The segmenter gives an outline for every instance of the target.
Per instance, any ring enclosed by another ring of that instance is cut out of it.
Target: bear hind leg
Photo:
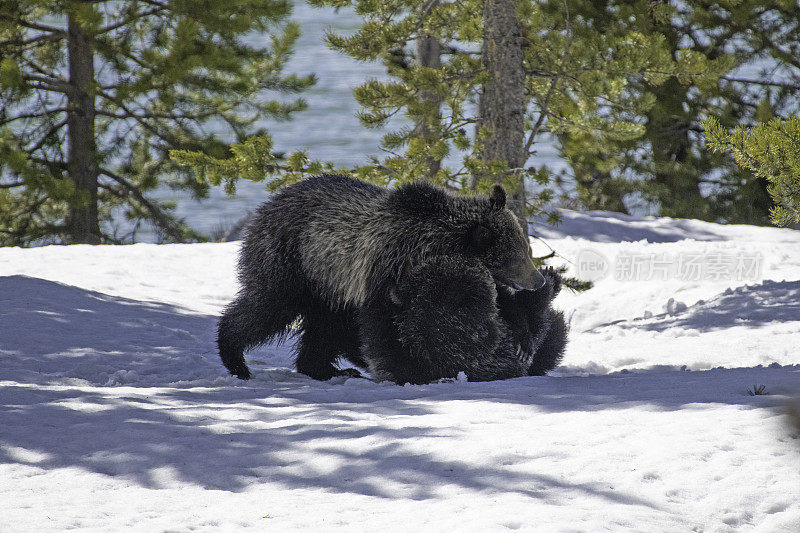
[[[231,374],[243,379],[249,379],[251,374],[244,357],[245,351],[267,342],[280,335],[284,335],[288,327],[298,315],[297,309],[287,300],[259,294],[241,294],[227,307],[219,321],[217,339],[220,356],[224,365]]]

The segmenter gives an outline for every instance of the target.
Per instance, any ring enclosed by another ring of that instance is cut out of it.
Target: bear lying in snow
[[[547,282],[532,263],[528,240],[512,212],[505,208],[505,191],[497,186],[489,197],[461,197],[426,184],[409,184],[390,191],[345,176],[323,175],[299,182],[282,190],[257,210],[245,233],[239,261],[240,292],[219,320],[218,344],[222,361],[231,373],[245,380],[251,376],[243,355],[246,350],[288,334],[292,323],[302,317],[296,357],[296,370],[322,381],[342,373],[334,364],[340,356],[363,368],[381,368],[380,357],[394,358],[400,351],[372,353],[361,347],[377,337],[370,328],[386,328],[386,322],[418,313],[414,303],[397,305],[397,298],[414,294],[413,286],[401,280],[422,276],[430,286],[438,274],[448,284],[455,268],[467,267],[469,287],[476,291],[476,309],[493,318],[490,308],[498,303],[503,320],[493,319],[482,327],[503,339],[497,341],[500,372],[473,369],[471,379],[497,379],[511,376],[505,346],[515,334],[521,337],[520,350],[536,358],[536,337],[545,331],[539,326],[558,316],[549,310],[549,305],[530,312],[526,306],[539,300],[535,292]],[[402,377],[379,372],[380,377],[400,382]],[[422,305],[426,294],[420,287],[417,301]],[[422,374],[436,380],[440,377],[427,370]],[[541,360],[558,360],[560,352]],[[447,314],[448,307],[435,311]],[[383,309],[387,314],[372,315]]]
[[[361,312],[359,324],[362,334],[363,355],[373,378],[403,383],[425,383],[443,378],[455,378],[462,370],[470,381],[486,381],[530,375],[543,375],[560,362],[566,342],[566,325],[562,313],[550,309],[551,300],[560,292],[561,277],[551,268],[541,270],[547,283],[536,291],[512,291],[495,283],[487,269],[478,260],[453,257],[439,257],[411,270],[391,294],[390,303],[382,298],[367,302]]]

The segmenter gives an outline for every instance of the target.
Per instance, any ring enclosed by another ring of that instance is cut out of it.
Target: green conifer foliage
[[[632,97],[627,89],[631,76],[645,76],[655,84],[663,82],[676,68],[658,36],[650,38],[612,22],[600,30],[584,22],[571,2],[517,2],[517,16],[522,28],[521,43],[524,67],[525,119],[522,125],[523,161],[535,157],[522,168],[510,168],[507,160],[482,158],[483,145],[492,132],[487,129],[481,98],[492,71],[499,68],[486,60],[484,1],[437,2],[410,0],[389,2],[312,0],[315,4],[339,6],[352,5],[365,21],[353,36],[327,35],[330,46],[358,59],[382,61],[392,79],[386,82],[369,81],[354,92],[364,109],[359,118],[368,127],[387,126],[391,118],[404,115],[418,121],[420,115],[437,135],[420,136],[418,128],[409,127],[392,130],[384,136],[382,148],[390,154],[368,173],[382,173],[385,180],[425,179],[460,190],[487,190],[493,183],[504,183],[509,190],[517,190],[520,178],[535,183],[538,191],[526,199],[532,210],[547,204],[553,197],[549,174],[535,164],[536,149],[545,136],[570,136],[584,139],[581,149],[601,154],[609,143],[638,138],[645,131],[632,117],[654,104],[648,97]],[[442,44],[441,66],[435,69],[418,65],[408,46],[423,34],[435,36]],[[428,175],[427,159],[442,160],[450,156],[435,175]],[[437,94],[440,107],[420,97],[420,93]]]
[[[348,170],[359,178],[383,185],[421,179],[458,191],[486,191],[495,183],[503,183],[509,191],[520,191],[522,179],[535,185],[536,191],[525,198],[529,214],[548,204],[554,197],[551,175],[534,160],[539,143],[554,137],[568,139],[570,155],[605,159],[603,169],[614,169],[620,164],[619,143],[632,142],[646,132],[640,117],[656,103],[653,95],[631,90],[632,79],[645,80],[656,87],[680,71],[692,77],[690,58],[671,58],[662,35],[645,35],[612,15],[601,26],[581,15],[583,3],[576,0],[549,2],[510,2],[517,12],[508,28],[492,28],[491,35],[502,36],[504,31],[521,31],[516,42],[522,50],[524,121],[511,121],[523,130],[507,137],[519,139],[522,164],[488,156],[486,147],[494,132],[488,127],[491,103],[481,99],[494,73],[502,70],[493,62],[498,55],[487,49],[494,41],[486,41],[486,4],[479,0],[309,0],[312,5],[354,9],[364,21],[353,35],[327,34],[326,41],[334,49],[359,60],[382,62],[389,79],[367,81],[353,92],[362,109],[358,117],[365,127],[386,129],[380,148],[386,156],[374,157],[370,165]],[[239,158],[222,161],[199,154],[176,153],[178,159],[208,173],[213,183],[230,182],[237,177],[229,172],[249,166]],[[283,172],[290,172],[294,180],[303,169],[297,165],[283,168],[267,160],[262,170],[284,184]],[[511,19],[499,17],[490,22],[502,24]],[[492,0],[496,5],[507,1]]]
[[[753,173],[756,177],[764,180],[768,183],[767,190],[775,205],[770,210],[771,220],[777,225],[785,226],[800,224],[800,118],[794,116],[784,121],[777,118],[760,123],[752,128],[740,126],[729,132],[716,120],[710,119],[705,122],[706,138],[710,148],[716,152],[730,153],[738,165]]]
[[[603,153],[586,152],[584,143],[574,136],[561,138],[561,147],[575,175],[582,204],[588,208],[624,211],[646,208],[655,214],[737,223],[767,223],[772,202],[767,192],[767,182],[739,165],[725,152],[706,150],[701,122],[712,116],[728,129],[741,125],[750,127],[774,114],[786,116],[797,111],[797,94],[800,89],[800,16],[796,1],[776,0],[724,0],[717,2],[662,2],[610,0],[587,2],[575,6],[574,10],[600,28],[613,18],[616,24],[649,37],[663,35],[666,53],[675,61],[676,68],[664,83],[651,83],[648,79],[633,77],[628,87],[632,97],[651,98],[654,104],[635,120],[644,127],[644,135],[633,141],[606,146]],[[631,192],[640,202],[631,201]]]
[[[217,157],[228,157],[230,140],[242,141],[257,131],[257,120],[267,118],[283,120],[305,107],[304,101],[294,96],[279,102],[268,98],[270,92],[297,93],[314,83],[313,76],[282,75],[283,67],[300,32],[297,25],[287,21],[292,8],[289,0],[231,0],[213,3],[200,0],[61,1],[19,0],[0,3],[0,245],[23,245],[48,242],[117,242],[133,239],[133,235],[119,235],[111,224],[113,217],[126,216],[136,226],[142,222],[152,223],[164,240],[183,241],[202,238],[171,214],[169,204],[156,201],[147,195],[159,186],[188,190],[200,198],[208,193],[208,184],[175,164],[168,156],[169,150],[195,150]]]

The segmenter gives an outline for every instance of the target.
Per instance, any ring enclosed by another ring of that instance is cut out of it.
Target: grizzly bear
[[[561,284],[560,276],[551,268],[541,270],[547,283],[536,291],[512,291],[496,284],[487,269],[477,259],[445,256],[433,259],[412,269],[390,294],[390,299],[369,299],[359,314],[363,353],[372,377],[379,380],[418,384],[446,378],[454,378],[463,371],[469,381],[486,381],[530,375],[542,375],[559,364],[566,342],[566,325],[562,314],[551,309],[552,299],[558,294]]]
[[[222,361],[230,373],[246,380],[251,376],[243,355],[246,350],[288,334],[293,323],[301,318],[295,361],[297,371],[323,381],[341,373],[334,363],[340,356],[361,367],[370,366],[362,354],[358,318],[364,303],[389,302],[399,280],[413,268],[439,257],[460,257],[482,266],[496,285],[510,291],[536,290],[546,282],[532,263],[529,242],[513,213],[505,207],[505,192],[498,185],[488,197],[459,197],[427,184],[413,183],[389,190],[341,175],[321,175],[287,187],[257,209],[243,239],[239,261],[240,292],[225,310],[218,325],[218,345]]]

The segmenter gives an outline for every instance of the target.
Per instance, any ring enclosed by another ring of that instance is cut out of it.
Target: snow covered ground
[[[595,288],[578,295],[564,291],[556,303],[571,315],[571,342],[563,365],[551,375],[487,383],[456,382],[402,387],[354,378],[317,382],[291,371],[290,347],[269,346],[248,355],[255,377],[247,383],[228,377],[213,346],[216,316],[237,290],[234,269],[237,243],[186,245],[79,246],[0,250],[0,531],[47,531],[71,529],[106,531],[268,530],[456,531],[800,531],[800,440],[782,416],[788,400],[800,394],[800,231],[566,211],[560,228],[534,227],[560,255],[553,262],[597,280]],[[533,241],[538,253],[548,251],[543,241]],[[749,395],[755,385],[769,394]]]

